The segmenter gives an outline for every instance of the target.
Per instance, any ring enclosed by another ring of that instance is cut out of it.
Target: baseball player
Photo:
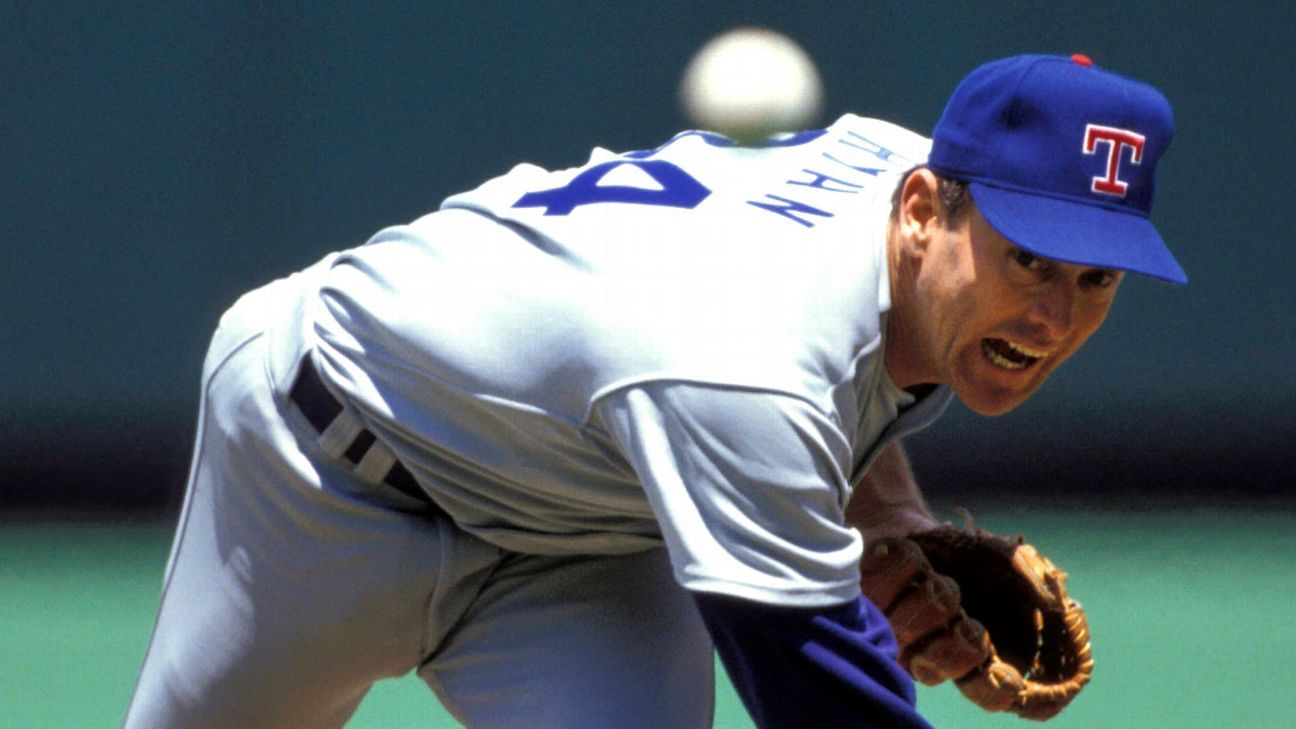
[[[1022,402],[1099,327],[1126,270],[1183,283],[1185,276],[1148,220],[1156,164],[1171,137],[1171,109],[1158,91],[1075,58],[1024,55],[981,66],[956,88],[931,140],[883,121],[845,115],[830,126],[744,148],[709,132],[685,131],[655,149],[618,154],[599,149],[582,168],[550,172],[528,164],[444,202],[439,210],[243,296],[221,319],[204,366],[196,452],[152,639],[126,720],[127,727],[342,727],[375,681],[415,671],[466,727],[708,727],[713,719],[713,646],[759,727],[926,727],[886,616],[860,592],[860,562],[866,543],[933,526],[899,441],[937,418],[955,395],[978,413],[1002,413]],[[956,658],[972,665],[985,652],[970,642]]]

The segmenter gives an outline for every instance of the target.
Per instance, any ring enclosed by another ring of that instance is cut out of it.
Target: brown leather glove
[[[952,679],[968,699],[989,711],[1010,711],[1028,719],[1045,720],[1059,713],[1089,681],[1093,666],[1088,628],[1082,607],[1065,592],[1066,574],[1022,540],[947,525],[897,538],[871,541],[861,562],[862,592],[888,616],[900,648],[899,660],[914,679],[930,686]]]

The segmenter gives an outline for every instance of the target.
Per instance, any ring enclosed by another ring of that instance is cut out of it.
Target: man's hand
[[[900,649],[899,662],[917,680],[931,686],[951,678],[966,697],[988,711],[1010,711],[1026,718],[1044,720],[1059,713],[1089,681],[1093,665],[1087,624],[1082,606],[1067,595],[1064,584],[1067,575],[1020,538],[1010,539],[983,532],[944,526],[900,538],[880,539],[869,545],[861,564],[861,586],[865,595],[888,616]]]
[[[936,573],[918,545],[910,539],[890,538],[871,542],[862,564],[862,586],[866,596],[887,615],[898,643],[901,663],[915,680],[928,685],[936,685],[947,680],[961,678],[986,662],[990,655],[990,644],[984,627],[966,614],[961,605],[961,592],[954,579]]]

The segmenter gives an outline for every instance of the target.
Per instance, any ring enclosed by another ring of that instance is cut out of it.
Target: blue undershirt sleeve
[[[871,729],[933,729],[917,712],[915,686],[896,660],[896,642],[884,615],[864,598],[825,608],[787,608],[711,593],[692,593],[726,671],[757,727],[761,729],[830,728]]]

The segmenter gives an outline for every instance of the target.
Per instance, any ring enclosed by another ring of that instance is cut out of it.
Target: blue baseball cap
[[[1155,189],[1155,169],[1173,134],[1173,113],[1167,99],[1153,86],[1098,68],[1085,56],[1022,55],[995,61],[977,68],[957,86],[935,128],[928,166],[941,176],[968,181],[973,200],[989,224],[1015,244],[1042,257],[1070,263],[1129,271],[1181,284],[1188,278],[1149,220]]]

